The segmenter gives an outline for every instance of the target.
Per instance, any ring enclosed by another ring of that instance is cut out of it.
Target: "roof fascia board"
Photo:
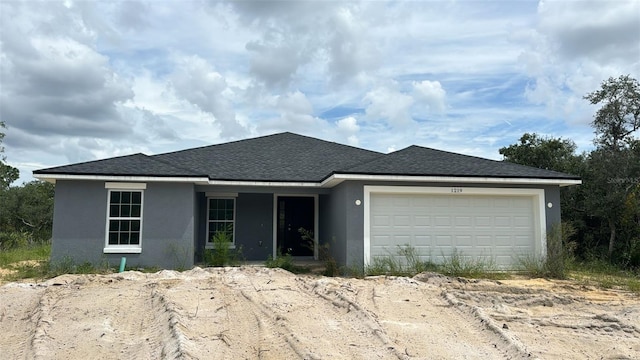
[[[62,174],[34,174],[35,178],[53,183],[57,180],[86,180],[97,181],[140,182],[172,182],[189,183],[208,184],[209,179],[205,177],[177,177],[169,176],[165,177],[159,176],[128,176],[106,175],[84,175]]]
[[[201,185],[239,186],[253,186],[276,187],[321,187],[321,184],[316,182],[285,182],[263,181],[217,180],[211,180],[205,177],[172,177],[150,176],[126,176],[104,175],[83,175],[61,174],[34,174],[35,178],[53,183],[57,180],[83,180],[106,181],[147,182],[170,182],[193,183]]]
[[[378,175],[356,174],[333,174],[322,182],[323,187],[332,187],[346,180],[375,181],[421,182],[438,182],[496,184],[525,185],[557,185],[562,187],[582,184],[582,180],[568,179],[521,178],[487,177],[470,177],[448,176],[422,176],[400,175]]]
[[[331,188],[346,180],[375,181],[417,182],[468,183],[493,184],[528,185],[548,185],[569,186],[582,184],[582,180],[568,179],[517,178],[434,176],[385,175],[347,174],[334,174],[320,182],[293,182],[261,181],[219,180],[211,180],[205,177],[171,177],[149,176],[131,176],[95,175],[48,174],[34,174],[35,178],[53,183],[57,180],[83,180],[106,181],[153,182],[169,182],[192,183],[203,185],[236,186],[286,187],[321,188]]]
[[[312,182],[289,182],[259,181],[251,181],[229,180],[209,180],[207,185],[233,186],[246,186],[279,187],[294,187],[317,188],[322,187],[322,183]]]

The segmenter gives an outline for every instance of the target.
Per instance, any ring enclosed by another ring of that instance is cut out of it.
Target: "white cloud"
[[[358,132],[360,128],[357,123],[357,120],[353,117],[349,117],[339,120],[337,123],[338,128],[342,131],[344,131],[348,133],[356,133]]]
[[[368,92],[363,99],[367,105],[366,110],[367,119],[371,121],[385,120],[390,126],[395,127],[406,126],[412,122],[410,108],[414,101],[412,97],[396,90],[392,88],[384,87],[379,87]]]
[[[176,67],[176,71],[171,75],[170,82],[175,92],[176,96],[183,98],[196,106],[204,112],[212,114],[220,128],[221,136],[224,138],[242,137],[242,135],[247,133],[247,129],[240,124],[236,118],[233,103],[227,96],[232,91],[228,91],[227,83],[220,73],[216,72],[204,59],[196,56],[191,56],[178,59],[178,63]]]
[[[420,82],[413,82],[413,85],[415,96],[418,100],[425,103],[431,111],[441,113],[445,111],[445,103],[446,93],[439,81],[431,81],[425,80]]]
[[[629,74],[635,77],[640,76],[640,5],[638,1],[545,1],[540,2],[537,10],[538,24],[536,28],[528,31],[522,31],[514,35],[513,40],[523,42],[526,46],[518,59],[533,80],[526,89],[525,96],[532,102],[545,105],[550,115],[554,113],[574,123],[589,123],[593,109],[582,99],[584,95],[599,88],[601,82],[608,77]]]

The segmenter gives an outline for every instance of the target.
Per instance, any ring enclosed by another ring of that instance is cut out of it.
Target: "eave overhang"
[[[95,175],[73,174],[33,174],[36,179],[54,183],[58,180],[114,181],[131,182],[162,182],[193,183],[199,185],[236,186],[281,187],[312,188],[331,188],[345,181],[396,182],[444,183],[461,184],[488,184],[558,186],[562,187],[583,184],[580,179],[541,178],[495,177],[451,176],[392,175],[364,174],[343,174],[335,173],[321,181],[296,181],[234,180],[212,179],[206,177],[149,176],[121,175]]]

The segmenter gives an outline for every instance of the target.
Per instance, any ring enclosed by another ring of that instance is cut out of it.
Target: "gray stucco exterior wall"
[[[544,187],[545,195],[545,201],[546,227],[548,232],[554,225],[561,223],[561,217],[560,186],[548,186]],[[550,203],[552,206],[550,209],[547,205]]]
[[[242,255],[247,260],[266,260],[272,254],[273,246],[273,194],[264,193],[258,194],[253,193],[249,194],[245,193],[239,193],[236,202],[236,228],[235,232],[237,248],[242,247]]]
[[[81,181],[64,181],[60,180],[56,182],[55,190],[51,258],[53,264],[67,257],[78,263],[88,261],[97,265],[103,258],[103,250],[105,243],[105,232],[107,201],[107,192],[103,182]]]
[[[321,243],[329,243],[329,249],[332,256],[336,261],[338,265],[350,267],[352,266],[361,267],[364,262],[363,254],[364,250],[364,231],[363,188],[362,184],[351,182],[343,182],[332,189],[331,195],[321,196],[320,201],[321,230],[322,236]],[[360,200],[361,204],[356,206],[356,200]]]
[[[193,241],[195,232],[193,210],[195,208],[193,184],[159,183],[148,183],[144,195],[142,234],[141,243],[143,251],[139,254],[104,254],[108,192],[103,181],[57,181],[55,190],[53,239],[51,259],[55,262],[69,257],[75,263],[90,262],[97,265],[106,261],[111,265],[117,265],[122,257],[126,257],[128,266],[134,267],[139,266],[169,268],[189,268],[193,266],[194,250]]]
[[[339,185],[335,187],[330,195],[323,195],[319,196],[320,235],[319,244],[328,244],[329,248],[329,252],[338,264],[342,265],[346,263],[346,216],[344,203],[346,194],[346,187]]]

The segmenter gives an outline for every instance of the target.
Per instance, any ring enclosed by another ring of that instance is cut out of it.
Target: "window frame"
[[[205,249],[215,249],[212,239],[208,237],[210,233],[210,227],[211,223],[216,222],[220,222],[220,220],[213,220],[209,219],[210,211],[211,200],[233,200],[233,219],[230,221],[226,220],[223,222],[231,222],[233,227],[232,236],[232,242],[229,243],[229,249],[236,249],[236,227],[237,205],[237,193],[206,193],[206,218]]]
[[[107,191],[105,235],[105,246],[102,253],[141,253],[142,250],[144,207],[144,193],[146,189],[146,183],[112,183],[108,182],[104,184]],[[119,245],[109,244],[109,229],[111,220],[140,220],[139,237],[138,244],[133,244]],[[112,192],[139,192],[141,197],[140,200],[140,215],[135,217],[131,216],[125,217],[120,216],[114,217],[110,216],[111,200],[111,196]]]

